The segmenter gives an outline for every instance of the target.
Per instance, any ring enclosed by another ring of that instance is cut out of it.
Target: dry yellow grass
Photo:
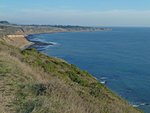
[[[92,87],[92,84],[97,84],[98,81],[91,76],[85,76],[83,72],[77,68],[73,67],[65,62],[65,64],[63,63],[64,61],[57,58],[51,57],[47,57],[49,56],[36,52],[38,51],[24,51],[24,56],[20,50],[11,46],[7,46],[6,44],[2,43],[0,46],[0,111],[4,113],[63,113],[137,113],[141,112],[135,109],[130,105],[115,94],[103,86],[103,85],[98,88],[99,86]],[[67,74],[61,74],[68,71],[71,71],[75,73],[78,71],[79,75],[82,79],[86,84],[82,85],[81,83],[77,82],[73,79],[71,79]],[[44,66],[47,66],[47,63],[51,65],[55,66],[56,70],[49,71],[49,68],[44,68]],[[35,62],[39,61],[40,65]],[[98,93],[97,95],[97,91],[101,91]]]
[[[95,28],[81,28],[80,30],[75,27],[67,28],[48,27],[36,26],[16,26],[9,24],[11,25],[0,25],[4,29],[0,31],[0,78],[0,113],[62,113],[138,113],[140,112],[123,100],[116,94],[111,91],[99,82],[92,76],[88,73],[80,70],[80,69],[73,65],[68,64],[67,62],[61,59],[48,56],[46,54],[42,54],[33,49],[23,51],[15,47],[22,48],[30,43],[23,37],[18,36],[18,34],[24,36],[29,34],[40,33],[63,32],[70,31],[74,31],[99,30]],[[11,35],[16,33],[16,37],[12,36]],[[10,35],[7,37],[5,36]]]

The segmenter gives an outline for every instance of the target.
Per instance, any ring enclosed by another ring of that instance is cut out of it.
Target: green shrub
[[[30,113],[34,110],[35,104],[35,103],[31,101],[32,102],[29,101],[25,103],[24,103],[20,110],[22,113]]]
[[[93,77],[91,74],[84,70],[83,72],[82,70],[82,74],[83,74],[89,77]]]
[[[76,92],[80,95],[84,95],[86,93],[82,90],[80,90]]]
[[[73,69],[77,74],[81,74],[82,72],[78,67],[73,64],[71,64],[71,69]]]
[[[47,89],[45,85],[43,84],[37,84],[33,85],[31,89],[33,90],[31,91],[37,95],[35,96],[44,95],[45,94]]]
[[[67,71],[66,73],[72,81],[79,83],[82,83],[83,81],[77,74],[71,71]]]
[[[35,56],[34,52],[27,50],[23,50],[22,53],[24,55],[28,55]]]
[[[71,66],[67,63],[65,62],[59,62],[55,60],[56,61],[52,61],[53,63],[64,68]]]
[[[20,113],[30,113],[34,110],[38,108],[39,110],[42,106],[42,102],[44,102],[39,98],[38,97],[35,99],[33,98],[26,100],[20,104],[18,110],[16,110]]]
[[[90,94],[95,97],[99,97],[100,96],[100,92],[98,92],[94,89],[91,89]]]
[[[69,77],[72,81],[77,83],[83,86],[88,87],[89,87],[90,84],[82,79],[79,75],[71,71],[68,71],[64,73],[69,76]]]
[[[41,65],[44,70],[45,71],[51,73],[49,72],[53,72],[57,70],[57,67],[50,62],[44,62],[46,63],[42,63]]]

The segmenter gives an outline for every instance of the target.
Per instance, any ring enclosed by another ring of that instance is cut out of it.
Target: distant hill
[[[7,21],[0,21],[0,24],[11,24]]]
[[[73,32],[88,31],[107,31],[112,29],[107,28],[95,27],[91,27],[79,26],[63,25],[22,25],[10,24],[9,22],[5,21],[0,21],[0,37],[2,37],[8,35],[26,35],[24,36],[31,34],[49,33],[62,32]]]

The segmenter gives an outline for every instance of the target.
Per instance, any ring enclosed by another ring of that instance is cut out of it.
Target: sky
[[[0,0],[0,20],[6,20],[12,23],[19,24],[49,24],[53,25],[57,24],[66,25],[75,25],[96,26],[150,26],[150,0]]]

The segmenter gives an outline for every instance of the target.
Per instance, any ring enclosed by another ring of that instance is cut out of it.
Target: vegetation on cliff
[[[26,34],[30,33],[34,33],[32,27],[33,26],[24,26],[29,30],[26,31],[18,26],[10,25],[6,24],[1,28],[0,32],[4,34],[1,35],[1,39],[6,38],[14,38],[11,43],[6,43],[9,41],[1,40],[0,43],[0,113],[137,113],[142,112],[134,108],[116,94],[108,89],[105,85],[101,84],[97,79],[87,72],[81,70],[73,64],[69,64],[65,61],[61,59],[43,54],[39,52],[33,48],[22,50],[14,45],[18,44],[10,44],[14,41],[19,44],[25,44],[21,40],[18,42],[18,38],[15,38],[20,36],[10,36],[14,31],[14,34],[19,34],[23,32]],[[36,31],[37,28],[35,28],[35,33],[42,32],[40,29]],[[56,28],[59,29],[64,29],[62,28]],[[52,30],[48,32],[53,32]]]
[[[140,112],[123,100],[117,95],[111,91],[92,76],[88,72],[80,70],[79,68],[72,64],[69,64],[65,61],[61,59],[49,56],[41,53],[37,51],[33,48],[26,50],[21,50],[12,46],[9,46],[3,42],[0,42],[0,98],[1,102],[0,107],[0,112],[10,113],[31,113],[29,112],[36,113],[71,113],[136,113]]]

